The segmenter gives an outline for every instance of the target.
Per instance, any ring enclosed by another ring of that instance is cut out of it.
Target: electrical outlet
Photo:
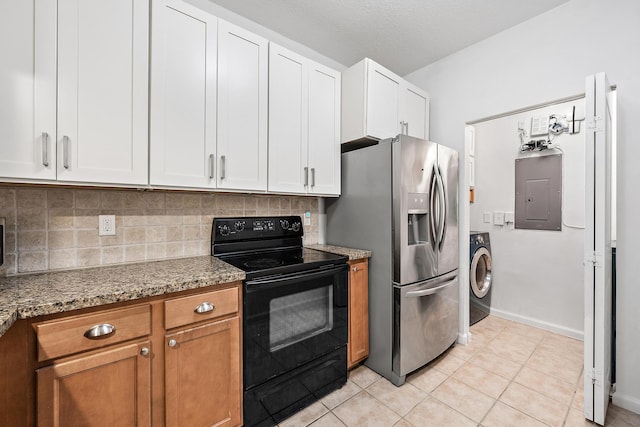
[[[489,212],[484,212],[483,215],[483,222],[486,223],[491,223],[491,213]]]
[[[504,220],[504,212],[501,212],[498,211],[494,212],[494,225],[500,225],[500,226],[504,225],[505,221]]]
[[[115,215],[99,215],[99,236],[111,236],[116,235],[116,230]]]

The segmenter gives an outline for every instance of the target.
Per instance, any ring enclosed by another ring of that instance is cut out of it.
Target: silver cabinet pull
[[[305,187],[308,186],[308,175],[309,169],[308,167],[304,167],[304,185]]]
[[[209,177],[210,179],[214,179],[215,176],[214,173],[215,156],[214,154],[210,154],[209,157]]]
[[[214,310],[215,306],[209,302],[204,302],[200,304],[194,309],[194,313],[201,314],[205,314]]]
[[[408,128],[409,130],[408,126],[409,126],[408,122],[405,122],[405,135],[408,135],[409,131]]]
[[[314,187],[315,185],[315,168],[311,168],[311,187]]]
[[[42,132],[42,162],[43,166],[48,167],[49,165],[49,152],[48,148],[49,140],[49,136],[47,132]]]
[[[352,267],[352,271],[355,272],[359,271],[358,270],[356,267]]]
[[[85,338],[95,340],[108,338],[113,335],[116,331],[116,327],[111,324],[106,323],[102,324],[96,325],[85,331],[84,336]]]
[[[174,339],[170,339],[168,342],[168,346],[171,348],[173,348],[177,346],[177,341]]]
[[[226,157],[227,156],[223,155],[221,156],[220,157],[220,164],[221,162],[220,169],[220,180],[225,179],[226,169],[226,164],[225,166],[226,161]]]
[[[149,355],[150,352],[149,349],[150,348],[144,347],[140,349],[140,355],[145,356]]]
[[[63,136],[63,166],[65,169],[69,169],[69,137],[67,136]]]
[[[400,121],[400,127],[401,125],[400,132],[402,134],[404,134],[404,123],[405,123],[404,121]]]

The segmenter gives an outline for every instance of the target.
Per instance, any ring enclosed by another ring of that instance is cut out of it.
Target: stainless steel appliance
[[[470,286],[470,298],[469,313],[470,325],[474,324],[488,316],[490,311],[493,278],[492,271],[492,256],[491,251],[490,236],[488,232],[476,232],[472,231],[470,234],[470,268],[469,272]]]
[[[347,378],[346,352],[348,319],[348,266],[345,257],[302,247],[303,227],[299,216],[284,217],[214,218],[212,233],[212,254],[246,272],[246,279],[243,285],[243,350],[244,426],[272,426],[344,384]]]
[[[459,263],[457,206],[458,156],[456,151],[435,143],[403,135],[342,154],[342,196],[327,202],[327,243],[361,248],[373,251],[369,266],[369,296],[370,354],[365,364],[397,385],[404,383],[406,374],[419,368],[439,355],[455,342],[458,332],[459,289],[457,272]]]

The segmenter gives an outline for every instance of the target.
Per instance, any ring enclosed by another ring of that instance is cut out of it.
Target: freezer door
[[[458,153],[454,150],[438,144],[438,164],[437,168],[440,180],[442,184],[438,191],[443,193],[436,198],[442,205],[438,215],[434,215],[438,218],[437,242],[438,262],[436,275],[441,275],[457,269],[459,265],[458,220]]]
[[[400,135],[393,141],[392,152],[392,196],[394,271],[393,283],[403,285],[413,283],[431,278],[437,275],[437,252],[435,223],[431,210],[434,204],[435,174],[437,170],[437,161],[438,145],[432,142],[406,136]]]
[[[441,354],[456,341],[458,332],[458,318],[459,296],[457,270],[451,274],[424,282],[406,286],[394,286],[394,335],[393,358],[393,371],[397,376],[402,377],[426,364]]]

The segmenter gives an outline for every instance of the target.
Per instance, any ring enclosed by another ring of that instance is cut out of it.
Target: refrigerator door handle
[[[436,249],[438,243],[436,239],[437,239],[435,207],[435,202],[437,182],[437,173],[436,166],[434,165],[431,179],[429,199],[429,229],[431,240],[432,245],[434,250]]]
[[[438,194],[439,198],[440,217],[438,235],[438,246],[440,251],[442,251],[444,243],[446,230],[447,203],[446,197],[446,193],[444,185],[444,181],[439,166],[437,169]]]
[[[431,295],[451,286],[455,283],[457,283],[457,275],[456,277],[439,286],[434,287],[416,291],[409,291],[404,295],[408,298],[421,297]]]

